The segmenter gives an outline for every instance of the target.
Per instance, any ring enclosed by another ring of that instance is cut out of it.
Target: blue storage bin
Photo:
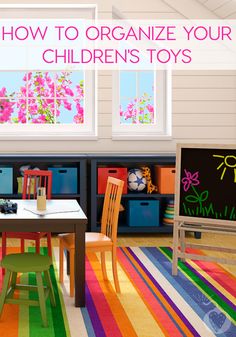
[[[77,168],[73,167],[49,167],[48,170],[52,171],[52,194],[76,194],[78,193],[77,188],[78,184],[77,183],[77,176],[78,176],[77,172]]]
[[[129,200],[128,203],[128,225],[132,227],[135,226],[141,227],[156,226],[160,226],[159,205],[159,200]]]
[[[13,192],[13,168],[11,167],[0,167],[0,194],[12,194]]]

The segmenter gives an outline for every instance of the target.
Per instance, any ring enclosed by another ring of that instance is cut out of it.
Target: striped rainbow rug
[[[113,287],[113,282],[103,282],[98,256],[94,254],[88,254],[86,261],[86,307],[81,310],[73,306],[73,300],[68,295],[68,279],[66,278],[63,286],[58,286],[57,280],[58,258],[58,249],[54,250],[55,256],[54,266],[56,274],[52,268],[51,275],[56,296],[57,308],[51,308],[48,302],[47,309],[49,324],[49,329],[42,328],[39,309],[34,307],[28,308],[23,306],[5,305],[3,316],[0,325],[0,337],[6,337],[67,337],[102,337],[109,336],[113,337],[124,336],[156,337],[203,336],[236,337],[236,277],[215,263],[198,261],[179,264],[178,276],[172,278],[171,271],[171,257],[172,253],[170,248],[142,247],[118,248],[118,264],[121,294],[116,294]],[[111,261],[108,260],[108,277],[112,281]],[[35,282],[33,275],[29,275],[31,283]]]

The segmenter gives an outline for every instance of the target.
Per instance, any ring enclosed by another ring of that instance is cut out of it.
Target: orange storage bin
[[[97,188],[98,190],[98,194],[103,194],[105,193],[108,176],[110,176],[124,181],[123,194],[127,194],[127,168],[119,168],[115,167],[111,168],[112,167],[106,168],[108,167],[104,168],[98,168],[98,184]]]
[[[174,194],[175,192],[175,166],[157,165],[155,165],[155,185],[159,186],[158,187],[158,193],[163,194]]]

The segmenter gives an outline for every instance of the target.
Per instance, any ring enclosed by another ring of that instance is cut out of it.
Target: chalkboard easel
[[[209,260],[224,263],[236,264],[236,260],[230,259],[221,259],[211,256],[204,256],[186,252],[186,247],[195,248],[199,248],[211,250],[220,250],[230,253],[236,253],[235,249],[220,247],[222,248],[205,245],[187,244],[185,241],[185,232],[192,231],[201,233],[206,232],[236,235],[236,145],[190,144],[178,144],[176,155],[176,176],[175,199],[175,210],[173,248],[173,267],[172,271],[173,275],[177,275],[177,266],[178,258],[184,259],[186,258],[204,260]]]

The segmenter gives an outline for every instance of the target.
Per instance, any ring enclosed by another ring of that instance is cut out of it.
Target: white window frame
[[[155,80],[154,87],[154,92],[156,93],[154,99],[154,109],[157,108],[157,112],[154,124],[129,124],[125,125],[120,123],[120,90],[119,71],[113,71],[113,108],[112,131],[112,138],[115,140],[172,140],[172,115],[171,108],[172,104],[171,89],[171,70],[156,70],[154,76]]]
[[[86,70],[84,80],[84,90],[85,94],[84,101],[85,112],[83,124],[66,124],[62,125],[58,124],[0,124],[0,139],[9,140],[93,140],[97,139],[97,74],[96,70]],[[26,13],[26,11],[49,10],[57,11],[56,10],[71,11],[82,10],[91,11],[91,17],[96,20],[97,18],[97,4],[66,4],[68,5],[60,4],[23,4],[19,5],[15,4],[0,5],[0,10],[6,11],[5,18],[7,18],[7,14],[13,13],[16,14]],[[89,94],[85,95],[87,91]],[[33,68],[32,71],[36,71]],[[67,69],[61,69],[62,71]]]

